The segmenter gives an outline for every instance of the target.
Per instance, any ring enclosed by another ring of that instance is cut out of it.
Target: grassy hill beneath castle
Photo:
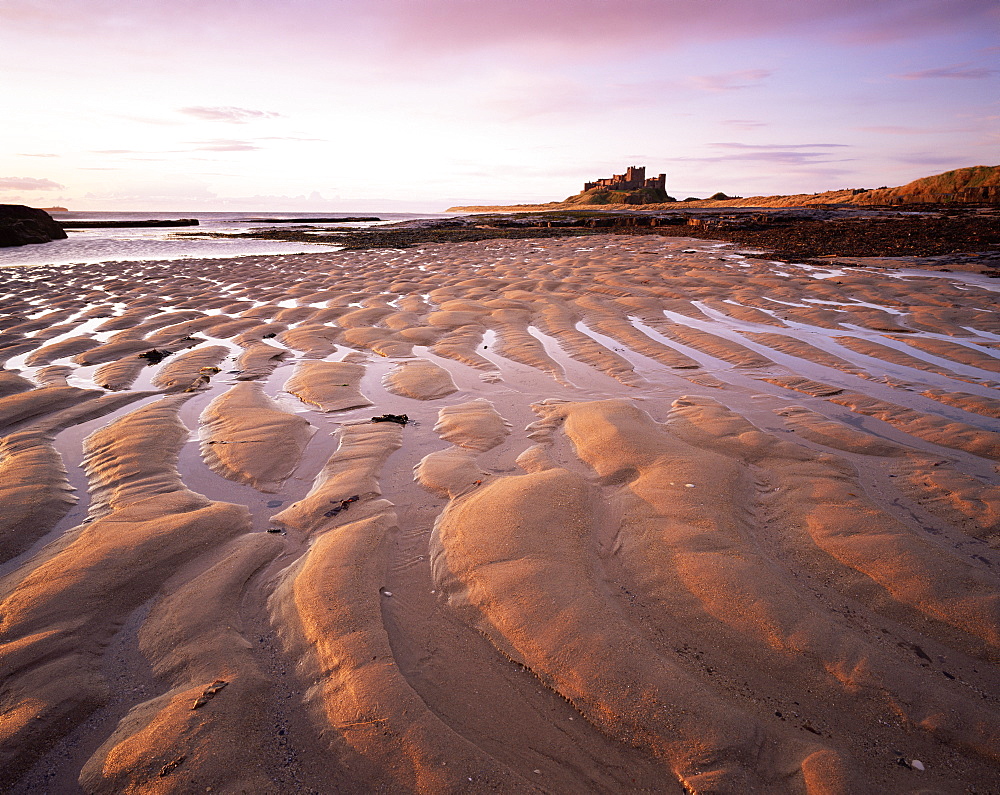
[[[809,194],[764,196],[686,201],[679,206],[711,208],[738,207],[789,207],[819,205],[884,205],[934,203],[978,203],[1000,204],[1000,165],[994,166],[972,166],[918,179],[899,187],[871,189],[856,188]],[[562,202],[528,205],[451,207],[448,212],[526,211],[572,209],[584,205],[592,206],[629,204],[630,209],[663,209],[663,204],[670,201],[665,192],[657,189],[644,188],[636,191],[611,191],[596,189],[572,196]],[[655,191],[664,197],[650,200],[644,197],[646,191]],[[602,196],[598,194],[621,194],[621,196]]]
[[[656,204],[677,201],[660,188],[645,187],[633,190],[623,191],[610,190],[603,188],[594,188],[566,198],[563,203],[573,205],[617,205],[626,204],[633,205]]]

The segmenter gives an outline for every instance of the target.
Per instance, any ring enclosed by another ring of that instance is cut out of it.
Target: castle
[[[645,179],[645,166],[640,167],[630,166],[624,174],[615,175],[611,178],[599,179],[593,182],[585,182],[584,187],[584,192],[597,188],[616,191],[625,191],[634,190],[646,187],[666,190],[666,174],[660,174],[655,178]]]

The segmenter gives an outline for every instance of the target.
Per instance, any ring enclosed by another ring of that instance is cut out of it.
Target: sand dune
[[[12,312],[0,322],[0,787],[9,792],[572,792],[811,793],[1000,791],[1000,446],[996,285],[986,277],[751,260],[723,243],[664,237],[589,236],[222,260],[77,265],[4,274]]]

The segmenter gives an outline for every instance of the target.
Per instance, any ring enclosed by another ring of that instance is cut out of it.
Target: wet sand
[[[735,244],[686,238],[597,235],[458,243],[302,255],[6,269],[0,275],[0,501],[0,790],[7,792],[386,792],[1000,793],[1000,282],[976,274],[791,263],[746,257]],[[406,424],[371,419],[406,414]]]

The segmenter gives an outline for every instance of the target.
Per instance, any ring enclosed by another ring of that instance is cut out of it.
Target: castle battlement
[[[644,187],[655,188],[666,190],[666,174],[660,174],[656,177],[647,179],[645,175],[645,166],[629,166],[624,174],[617,174],[610,178],[606,178],[584,183],[584,191],[592,190],[598,188],[607,190],[620,191],[636,190]]]

